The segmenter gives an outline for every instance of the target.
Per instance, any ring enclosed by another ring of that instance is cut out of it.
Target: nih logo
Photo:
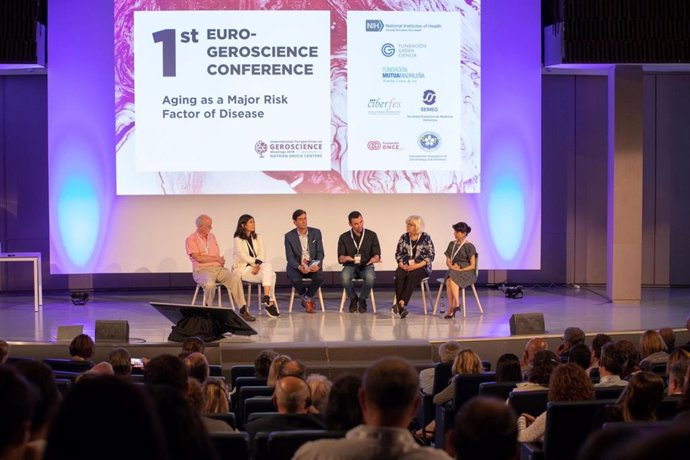
[[[380,20],[366,20],[365,28],[367,32],[379,32],[383,30],[384,26],[383,22]]]

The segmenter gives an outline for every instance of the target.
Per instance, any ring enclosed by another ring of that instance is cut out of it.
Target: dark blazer
[[[285,234],[285,240],[284,240],[287,263],[287,268],[298,269],[301,263],[302,249],[296,227]],[[318,228],[307,227],[308,237],[308,246],[311,259],[321,261],[321,268],[323,268],[324,250],[321,233]]]

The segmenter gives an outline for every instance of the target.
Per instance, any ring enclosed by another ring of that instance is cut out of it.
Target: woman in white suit
[[[238,221],[236,230],[234,234],[234,259],[233,270],[240,275],[242,280],[262,283],[264,291],[262,302],[265,306],[265,310],[270,317],[278,317],[279,314],[275,305],[275,294],[274,290],[276,279],[276,275],[270,262],[266,262],[263,243],[261,237],[255,233],[256,224],[254,219],[251,215],[243,214]]]

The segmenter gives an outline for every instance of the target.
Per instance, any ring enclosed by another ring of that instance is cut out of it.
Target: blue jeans
[[[360,266],[350,265],[345,265],[341,273],[341,278],[342,284],[347,294],[350,299],[357,297],[354,289],[352,280],[355,278],[360,278],[364,280],[361,292],[358,297],[361,299],[368,299],[375,280],[375,270],[373,265]]]

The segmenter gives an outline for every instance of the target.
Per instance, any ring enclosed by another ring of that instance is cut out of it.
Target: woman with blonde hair
[[[229,412],[229,397],[227,387],[223,381],[219,379],[207,379],[202,388],[202,392],[204,396],[204,404],[202,413],[207,414],[225,414]]]
[[[656,364],[662,364],[667,363],[669,356],[666,345],[661,336],[656,330],[647,330],[642,335],[639,342],[640,364],[640,368],[647,371],[651,370],[652,366]]]
[[[268,374],[267,379],[266,385],[270,387],[275,387],[276,382],[278,378],[279,371],[284,363],[291,360],[291,357],[286,355],[280,355],[275,357],[271,363]]]
[[[395,257],[398,266],[395,273],[395,293],[396,303],[392,306],[393,314],[399,314],[401,318],[405,318],[408,313],[406,307],[416,286],[425,278],[429,277],[432,269],[431,265],[435,257],[434,246],[430,236],[424,232],[424,222],[420,216],[413,215],[406,218],[406,232],[401,235],[396,248]]]

